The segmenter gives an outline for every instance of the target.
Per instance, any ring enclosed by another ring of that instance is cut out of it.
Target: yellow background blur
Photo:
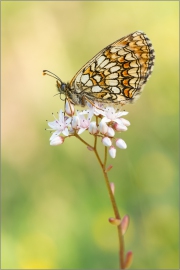
[[[43,130],[47,127],[45,120],[53,120],[51,113],[63,108],[63,102],[56,95],[55,80],[47,76],[42,77],[42,70],[47,69],[57,74],[65,82],[70,81],[76,72],[101,49],[116,40],[137,30],[143,30],[152,41],[156,56],[154,71],[140,99],[133,105],[125,106],[130,113],[126,118],[131,122],[130,128],[121,136],[126,142],[128,146],[127,150],[118,150],[116,160],[109,159],[108,164],[113,164],[113,169],[109,174],[110,180],[115,182],[116,190],[115,194],[121,215],[129,214],[131,220],[129,228],[125,236],[126,251],[131,250],[135,253],[132,269],[178,269],[178,116],[178,62],[179,56],[178,33],[178,2],[168,1],[84,2],[32,1],[1,2],[2,24],[2,183],[2,269],[118,269],[118,248],[116,228],[109,224],[108,220],[113,214],[102,173],[92,152],[87,151],[86,147],[74,138],[68,139],[62,146],[52,147],[49,144],[50,133]]]

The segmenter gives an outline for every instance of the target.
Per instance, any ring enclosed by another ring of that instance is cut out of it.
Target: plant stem
[[[105,168],[103,168],[103,172],[106,184],[110,198],[114,212],[116,219],[121,219],[117,206],[115,199],[115,198],[111,189],[110,182],[109,183],[107,172],[106,173]],[[120,269],[124,269],[124,239],[122,234],[121,225],[121,224],[117,226],[118,231],[119,245],[119,259]]]
[[[105,147],[105,151],[104,164],[101,164],[103,163],[99,161],[100,160],[99,155],[96,148],[94,150],[95,154],[98,159],[98,160],[102,169],[106,184],[110,198],[114,212],[115,217],[120,220],[121,219],[117,206],[114,195],[111,189],[110,183],[108,179],[108,177],[105,166],[106,166],[107,156],[107,147]],[[125,250],[124,244],[124,240],[121,228],[121,224],[117,226],[118,231],[119,247],[119,261],[120,269],[124,269],[124,248]]]
[[[85,141],[76,133],[75,136],[82,142],[93,150],[102,169],[104,177],[108,191],[112,205],[114,212],[115,218],[119,220],[121,220],[121,217],[119,213],[118,209],[113,192],[112,191],[108,177],[106,170],[107,154],[107,147],[105,147],[105,150],[104,163],[102,162],[97,150],[97,136],[94,136],[94,147],[89,144]],[[123,234],[122,233],[121,224],[117,226],[118,231],[119,247],[119,261],[120,269],[125,269],[124,252],[125,251]]]

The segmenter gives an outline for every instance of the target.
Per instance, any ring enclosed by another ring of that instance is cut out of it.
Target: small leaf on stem
[[[128,251],[130,252],[127,252],[124,266],[125,266],[125,269],[127,269],[131,266],[133,258],[133,254],[132,251]]]
[[[104,171],[106,172],[110,171],[113,167],[112,165],[109,165],[107,169]]]
[[[115,189],[115,185],[112,181],[110,184],[111,190],[114,196]]]
[[[117,225],[116,226],[120,225],[121,221],[120,219],[112,218],[113,217],[109,218],[109,222],[113,225]]]
[[[90,151],[94,151],[94,149],[92,147],[88,146],[87,145],[87,149]]]
[[[121,222],[121,226],[122,234],[124,235],[127,230],[127,229],[129,225],[129,217],[130,216],[126,215],[122,218]]]

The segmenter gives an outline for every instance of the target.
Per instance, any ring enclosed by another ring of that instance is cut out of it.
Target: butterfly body
[[[98,102],[110,105],[114,104],[117,105],[123,105],[127,103],[131,103],[142,91],[144,85],[147,81],[152,71],[154,64],[154,50],[148,37],[142,31],[137,31],[114,42],[103,49],[89,61],[80,69],[69,83],[65,84],[58,80],[57,83],[57,87],[59,92],[69,98],[71,102],[78,105],[85,106],[87,101],[94,102]]]

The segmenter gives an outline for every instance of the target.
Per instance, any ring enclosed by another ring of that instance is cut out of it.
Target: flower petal
[[[58,134],[62,133],[59,131],[55,131],[52,135],[49,140],[51,141],[52,140],[56,137],[60,135]]]
[[[62,132],[64,136],[68,136],[69,134],[68,128],[66,127]]]

